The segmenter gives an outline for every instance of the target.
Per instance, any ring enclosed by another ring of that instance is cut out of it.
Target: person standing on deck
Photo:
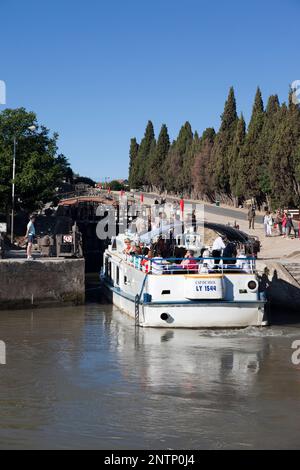
[[[212,257],[215,258],[220,258],[214,260],[215,264],[219,264],[222,252],[222,249],[223,251],[226,245],[224,244],[225,237],[220,236],[215,239],[215,240],[212,247]]]
[[[35,223],[35,217],[33,214],[30,218],[29,222],[27,226],[27,229],[25,237],[28,241],[27,250],[27,260],[33,260],[32,253],[32,248],[34,240],[34,238],[36,234],[34,223]]]
[[[255,209],[253,205],[252,204],[249,208],[248,213],[249,229],[254,229],[254,223],[256,215]]]

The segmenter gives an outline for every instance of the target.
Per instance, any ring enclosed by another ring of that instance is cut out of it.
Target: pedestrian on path
[[[249,229],[254,229],[254,223],[256,215],[255,209],[253,205],[252,204],[249,208],[248,213]]]
[[[293,227],[293,222],[292,218],[290,214],[288,214],[286,224],[286,237],[288,237],[289,238],[291,234],[291,229],[295,227]]]
[[[273,220],[272,216],[269,211],[267,211],[264,217],[264,222],[265,236],[267,237],[272,236],[272,232]]]
[[[276,213],[275,222],[277,226],[278,232],[279,230],[279,235],[281,236],[283,232],[282,231],[282,227],[283,215],[281,209],[278,209]]]

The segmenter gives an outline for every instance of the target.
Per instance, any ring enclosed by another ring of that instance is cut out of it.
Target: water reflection
[[[255,383],[261,368],[262,361],[266,358],[270,350],[267,338],[259,337],[248,339],[242,335],[230,337],[231,332],[224,331],[224,337],[215,336],[214,332],[205,332],[197,330],[138,329],[137,338],[133,341],[133,329],[131,320],[115,309],[112,317],[103,321],[109,322],[110,333],[116,339],[116,343],[111,343],[111,347],[118,352],[118,359],[126,376],[134,375],[143,387],[158,392],[162,392],[176,388],[178,393],[196,396],[199,391],[204,390],[207,394],[212,391],[216,394],[218,388],[223,390],[226,383],[230,385],[235,394],[249,393],[251,388]]]
[[[7,345],[7,366],[0,366],[0,448],[102,448],[113,449],[144,448],[267,448],[299,448],[300,419],[300,370],[291,364],[291,341],[300,336],[300,330],[297,326],[221,331],[139,329],[136,336],[133,321],[109,305],[94,305],[79,308],[46,310],[30,312],[2,312],[0,316],[0,335]]]

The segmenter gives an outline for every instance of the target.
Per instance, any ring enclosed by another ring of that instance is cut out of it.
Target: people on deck
[[[132,247],[131,240],[128,238],[124,240],[125,247],[124,248],[123,252],[125,255],[129,255],[132,251]]]
[[[248,273],[251,273],[251,262],[248,258],[246,254],[244,249],[237,251],[237,258],[236,267]]]
[[[224,250],[226,246],[225,243],[225,241],[226,237],[222,236],[218,236],[215,240],[212,247],[212,257],[216,259],[214,261],[217,266],[220,262],[220,259],[222,254],[222,250]]]
[[[152,258],[151,262],[152,270],[152,274],[163,274],[168,263],[162,256],[161,252],[157,251],[156,256]]]
[[[236,264],[237,250],[236,244],[228,241],[224,249],[223,250],[222,259],[223,257],[223,264]]]
[[[185,256],[184,260],[181,261],[181,266],[185,269],[189,271],[197,272],[198,270],[198,264],[195,258],[194,257],[194,251],[192,250],[188,250]]]

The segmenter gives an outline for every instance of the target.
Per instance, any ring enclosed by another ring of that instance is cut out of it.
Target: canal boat
[[[193,237],[189,234],[183,233],[179,241],[173,235],[174,231],[173,227],[165,227],[159,235],[159,239],[171,237],[174,256],[170,257],[156,256],[150,258],[123,250],[130,235],[122,234],[113,239],[104,253],[103,267],[101,278],[106,294],[114,305],[134,319],[136,326],[167,328],[235,328],[251,326],[263,326],[267,324],[265,312],[265,299],[259,292],[259,278],[256,271],[256,260],[254,254],[249,252],[253,247],[253,241],[244,233],[231,227],[215,224],[204,223],[206,227],[212,229],[219,235],[226,236],[228,240],[239,244],[249,254],[234,258],[214,258],[202,245],[197,234]],[[146,244],[151,248],[158,235],[156,230],[139,236],[139,243]],[[177,254],[186,248],[190,250],[192,246],[193,258],[188,264],[182,254],[180,258]]]

